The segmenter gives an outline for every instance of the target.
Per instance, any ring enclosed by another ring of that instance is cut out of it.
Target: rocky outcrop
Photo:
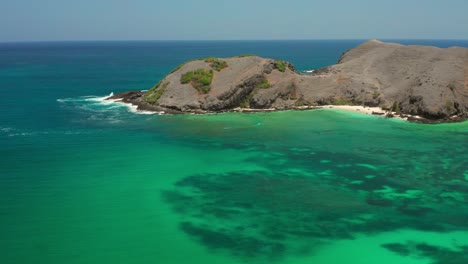
[[[441,122],[459,121],[468,118],[468,49],[457,47],[444,49],[426,46],[409,46],[372,40],[344,53],[337,64],[317,70],[307,75],[297,73],[293,65],[288,62],[252,56],[244,56],[220,59],[212,58],[192,61],[180,66],[162,80],[157,86],[145,93],[139,92],[129,92],[116,95],[112,99],[121,99],[125,102],[135,104],[142,110],[178,112],[197,112],[195,113],[230,111],[237,108],[249,109],[291,109],[324,105],[352,105],[377,106],[397,114],[422,116],[418,121]],[[203,85],[203,90],[194,88]],[[206,74],[188,74],[197,72]]]

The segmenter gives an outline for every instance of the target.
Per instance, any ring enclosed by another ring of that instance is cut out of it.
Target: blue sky
[[[346,0],[234,0],[230,1],[210,0],[132,0],[0,0],[0,41],[100,40],[239,40],[252,39],[256,40],[271,39],[396,39],[400,38],[423,39],[468,39],[468,0]]]

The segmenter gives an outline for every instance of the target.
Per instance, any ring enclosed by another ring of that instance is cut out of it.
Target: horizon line
[[[19,43],[55,43],[78,42],[216,42],[255,41],[261,42],[262,41],[363,41],[376,39],[378,40],[391,41],[395,40],[412,41],[468,41],[468,38],[463,38],[459,39],[453,38],[390,38],[354,38],[356,39],[348,38],[325,38],[321,39],[317,38],[318,39],[205,39],[162,39],[142,39],[124,40],[120,39],[100,40],[22,40],[18,41],[14,40],[10,41],[0,41],[0,44],[4,44],[8,43],[12,44]]]

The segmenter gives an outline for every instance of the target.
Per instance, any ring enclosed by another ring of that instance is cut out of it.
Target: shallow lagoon
[[[421,264],[467,263],[468,231],[468,123],[433,125],[410,124],[402,121],[328,109],[321,110],[247,114],[233,113],[213,115],[139,115],[118,104],[104,104],[98,99],[112,91],[147,88],[188,56],[182,52],[190,42],[178,45],[159,43],[155,49],[152,43],[85,44],[48,47],[45,43],[22,48],[0,49],[0,88],[4,91],[0,108],[0,226],[2,263],[185,263],[189,258],[192,263],[407,263]],[[308,51],[310,42],[286,43],[249,43],[194,43],[196,57],[255,53],[266,56],[283,53],[303,70],[334,62],[340,53],[357,43],[336,44],[329,54],[311,52],[307,58],[323,55],[320,62],[311,65],[300,56]],[[294,46],[291,53],[278,47]],[[318,49],[331,43],[315,43]],[[170,58],[169,54],[181,54],[177,59]],[[263,54],[250,48],[255,45]]]
[[[344,263],[448,263],[466,263],[468,240],[468,187],[467,146],[468,124],[422,125],[334,110],[289,111],[272,113],[165,116],[132,114],[123,106],[109,104],[103,105],[88,99],[59,101],[65,109],[77,108],[102,115],[99,123],[87,117],[80,121],[87,126],[86,132],[68,133],[64,131],[21,132],[3,129],[3,136],[23,143],[3,150],[2,168],[6,173],[2,178],[2,246],[10,255],[10,263],[27,262],[40,256],[47,263],[62,262],[75,263],[111,261],[181,263],[188,255],[196,262],[213,263],[221,261],[228,263]]]

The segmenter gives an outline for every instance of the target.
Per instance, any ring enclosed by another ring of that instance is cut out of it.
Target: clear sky
[[[53,0],[0,0],[0,42],[11,41],[87,40],[210,40],[315,39],[396,39],[400,38],[423,39],[468,39],[468,0],[234,0],[228,1],[214,0]]]

